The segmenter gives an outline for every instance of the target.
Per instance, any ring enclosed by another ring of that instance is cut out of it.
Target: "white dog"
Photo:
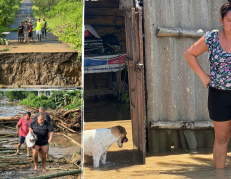
[[[117,144],[120,148],[123,147],[123,142],[127,142],[128,140],[126,136],[127,133],[124,127],[120,126],[116,126],[111,128],[95,129],[91,130],[87,130],[83,132],[84,138],[84,155],[93,156],[93,163],[94,167],[99,167],[99,162],[101,158],[102,163],[105,164],[106,162],[106,155],[109,148],[113,143],[117,142]]]

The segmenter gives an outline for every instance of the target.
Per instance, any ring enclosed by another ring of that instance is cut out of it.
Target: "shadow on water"
[[[93,161],[91,156],[84,156],[84,164],[86,168],[87,166],[89,170],[101,171],[105,171],[116,170],[117,172],[121,172],[120,171],[119,169],[127,167],[129,167],[140,164],[139,158],[137,157],[137,153],[133,150],[122,150],[120,151],[108,151],[107,156],[106,164],[102,164],[100,161],[100,167],[98,168],[94,168],[93,165]]]
[[[102,100],[96,101],[93,103],[88,103],[84,105],[84,118],[85,122],[102,121],[111,121],[122,120],[126,120],[130,119],[130,108],[129,104],[121,103],[123,102],[118,102],[117,98],[111,96],[107,96],[105,100]]]

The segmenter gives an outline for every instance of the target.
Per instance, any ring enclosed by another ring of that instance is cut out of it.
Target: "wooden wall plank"
[[[92,1],[88,7],[88,0],[85,5],[87,8],[86,7],[85,18],[85,24],[88,24],[92,26],[100,36],[103,36],[107,34],[114,34],[117,38],[121,46],[121,49],[126,52],[126,39],[125,28],[125,24],[124,15],[123,17],[124,12],[123,11],[119,9],[119,0],[110,0],[104,1],[100,0],[102,1]]]

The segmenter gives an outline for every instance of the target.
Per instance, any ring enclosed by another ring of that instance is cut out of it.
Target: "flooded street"
[[[77,131],[77,133],[73,134],[65,132],[55,132],[51,143],[49,147],[49,154],[48,161],[46,167],[47,171],[46,174],[50,174],[60,172],[65,170],[62,169],[75,169],[78,167],[70,163],[71,162],[81,159],[80,152],[80,148],[68,138],[66,137],[67,136],[73,139],[79,143],[81,143],[81,131]],[[34,171],[34,164],[31,157],[27,157],[26,150],[20,150],[20,154],[18,155],[15,153],[4,154],[4,157],[8,157],[15,161],[19,160],[21,162],[25,162],[32,161],[24,165],[14,165],[13,167],[5,168],[4,169],[0,167],[0,178],[9,179],[14,178],[18,178],[22,179],[28,177],[45,175],[41,171],[41,162],[39,165],[38,171]],[[22,116],[21,112],[26,113],[24,112],[28,111],[32,112],[31,108],[25,107],[26,111],[20,106],[16,103],[9,103],[1,101],[0,108],[0,117],[12,117],[16,115]],[[16,134],[16,129],[10,129],[6,127],[10,127],[15,128],[18,121],[11,122],[5,122],[0,124],[0,135],[11,134]],[[6,141],[0,142],[0,148],[10,148],[16,149],[18,142],[18,136],[14,136],[12,137],[4,137],[4,141],[6,138]],[[66,179],[73,178],[80,178],[79,174],[74,176],[69,176],[61,177]],[[20,148],[26,148],[26,143],[24,142]],[[0,163],[3,163],[4,158],[2,158]],[[61,133],[66,135],[65,137]],[[58,171],[57,168],[61,168]]]
[[[98,128],[105,128],[120,125],[126,128],[128,140],[130,140],[126,143],[124,143],[123,148],[119,148],[115,142],[109,149],[107,156],[107,164],[104,165],[100,163],[100,167],[98,169],[94,169],[93,167],[92,157],[85,157],[84,179],[92,178],[96,179],[107,178],[122,178],[126,179],[139,178],[143,178],[168,179],[187,179],[185,178],[196,179],[202,178],[205,179],[225,179],[231,178],[231,152],[229,152],[225,169],[220,169],[214,170],[213,163],[212,148],[204,149],[199,149],[197,152],[199,153],[189,154],[183,153],[183,151],[164,152],[158,153],[147,153],[146,161],[146,165],[140,165],[139,161],[136,157],[136,153],[133,149],[132,139],[131,122],[130,120],[125,120],[121,121],[95,122],[86,122],[84,126],[84,130],[88,130]]]
[[[0,104],[0,117],[12,117],[16,115],[19,115],[19,112],[25,113],[25,110],[20,106],[16,103],[10,103],[7,101],[2,100]],[[9,141],[6,143],[0,143],[0,147],[4,147],[9,148],[15,147],[16,148],[18,142],[18,137],[7,137],[3,139],[7,139]],[[15,130],[6,128],[2,126],[1,128],[0,126],[0,133],[7,134],[16,134],[16,128]],[[12,123],[4,123],[1,125],[12,126],[10,127],[15,127],[17,123],[17,121],[16,121]],[[24,146],[22,147],[25,147],[27,145],[23,144]]]
[[[20,106],[19,106],[15,103],[9,103],[6,101],[1,101],[0,106],[0,117],[13,117],[15,115],[20,115],[17,113],[22,112],[26,113],[25,112],[25,110]]]

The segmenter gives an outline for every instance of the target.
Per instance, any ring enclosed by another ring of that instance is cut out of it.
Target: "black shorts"
[[[33,32],[31,32],[30,34],[29,32],[29,37],[32,37],[33,36]]]
[[[21,136],[19,136],[19,138],[18,143],[23,144],[25,140],[25,137]]]
[[[40,146],[44,146],[49,144],[48,141],[49,140],[41,142],[37,140],[35,144],[36,145]]]
[[[24,36],[23,32],[22,34],[18,34],[18,37],[24,37]]]
[[[209,87],[208,103],[208,107],[210,119],[211,119],[218,122],[227,121],[231,120],[231,90],[221,90],[211,87]]]

